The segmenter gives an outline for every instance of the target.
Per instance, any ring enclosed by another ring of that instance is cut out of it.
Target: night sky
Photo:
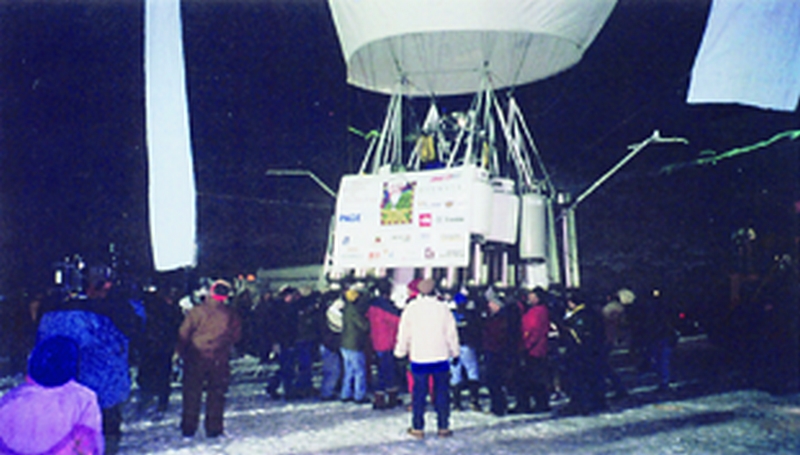
[[[658,145],[644,152],[578,209],[580,247],[587,283],[628,280],[634,270],[642,282],[676,283],[699,270],[724,267],[731,231],[745,222],[755,225],[778,245],[795,228],[791,204],[798,199],[798,142],[788,142],[708,168],[691,167],[666,176],[658,172],[664,165],[690,160],[706,149],[721,151],[754,143],[800,125],[798,113],[779,113],[738,106],[689,106],[684,102],[693,60],[703,33],[709,0],[621,0],[583,60],[572,69],[540,82],[517,88],[515,93],[557,187],[578,193],[626,154],[628,145],[645,139],[657,128],[663,136],[687,137],[690,145]],[[184,40],[198,199],[199,273],[229,275],[269,267],[321,262],[333,200],[308,178],[265,177],[266,169],[309,169],[335,189],[342,174],[357,171],[367,143],[346,128],[379,129],[388,98],[346,86],[344,61],[325,1],[183,1]],[[143,2],[133,0],[21,2],[0,0],[0,148],[2,172],[0,210],[2,292],[20,285],[40,285],[49,279],[51,262],[78,252],[95,261],[105,261],[109,243],[115,243],[131,273],[147,273],[151,267],[147,210],[143,53]],[[428,101],[409,103],[412,114],[424,119]],[[463,109],[468,99],[439,100],[443,108]]]

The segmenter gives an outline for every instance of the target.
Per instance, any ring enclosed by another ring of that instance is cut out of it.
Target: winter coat
[[[366,316],[370,324],[370,335],[373,349],[377,352],[390,351],[394,348],[397,336],[397,332],[400,319],[400,311],[396,308],[392,302],[384,297],[378,297],[371,300],[369,309],[367,311]]]
[[[548,309],[544,304],[540,304],[529,307],[521,317],[521,341],[523,350],[528,356],[538,358],[546,358],[548,350],[548,335],[550,323]]]
[[[458,357],[460,353],[460,345],[455,320],[451,311],[446,304],[431,296],[421,295],[415,299],[403,310],[400,320],[394,354],[397,358],[401,358],[407,355],[412,363],[433,363],[446,361],[450,358]]]
[[[298,338],[299,314],[298,302],[295,300],[288,302],[279,297],[274,299],[270,314],[266,322],[269,335],[273,342],[285,347],[292,346],[295,344]]]
[[[618,301],[614,300],[606,304],[602,309],[601,313],[603,317],[605,337],[606,345],[613,346],[617,345],[622,337],[622,328],[625,309],[623,305]]]
[[[454,317],[456,321],[459,338],[461,344],[475,348],[481,347],[482,329],[480,313],[474,300],[467,300],[460,303],[456,303],[453,312]]]
[[[178,352],[185,358],[189,348],[196,350],[203,358],[227,361],[229,357],[231,347],[241,338],[241,321],[234,310],[223,304],[206,303],[192,308],[187,314],[179,330]]]
[[[13,389],[0,398],[0,454],[32,454],[65,455],[70,454],[99,455],[104,453],[104,442],[102,434],[102,418],[96,395],[91,389],[72,380],[60,386],[54,387],[44,387],[28,379],[27,382]]]
[[[603,344],[605,339],[604,334],[604,329],[599,315],[589,308],[584,305],[580,305],[567,314],[564,321],[564,324],[567,330],[566,339],[567,350],[569,354],[589,357],[599,355],[602,351]]]
[[[175,351],[178,335],[178,330],[182,321],[182,315],[179,307],[175,304],[168,303],[163,297],[155,294],[150,294],[144,297],[144,303],[146,314],[146,318],[142,342],[142,347],[145,353],[160,354],[170,354]]]
[[[271,349],[272,345],[275,340],[272,324],[272,320],[274,319],[275,307],[278,303],[274,298],[265,298],[261,297],[251,316],[255,319],[251,322],[253,329],[253,338],[252,342],[258,351],[259,356],[266,358],[268,353]]]
[[[364,316],[364,311],[360,311],[359,301],[355,302],[346,302],[343,309],[341,343],[341,348],[357,351],[364,351],[367,347],[369,336],[370,327],[368,319]]]
[[[88,310],[55,310],[44,314],[40,323],[37,338],[41,341],[55,335],[61,335],[74,339],[78,344],[80,353],[78,382],[88,387],[96,393],[100,407],[106,409],[127,400],[131,387],[131,382],[128,363],[128,339],[108,317]]]
[[[342,316],[342,311],[345,301],[341,298],[337,298],[335,293],[327,294],[323,299],[325,302],[325,311],[320,311],[318,315],[318,324],[321,335],[321,344],[325,346],[329,351],[338,352],[341,346]]]
[[[520,306],[516,303],[512,304],[506,304],[501,307],[500,311],[492,315],[487,312],[482,325],[482,347],[484,351],[496,353],[506,352],[507,353],[515,353],[518,348],[518,341],[521,337],[520,330]]]
[[[296,342],[309,342],[307,341],[318,342],[320,338],[318,327],[319,314],[322,310],[322,305],[320,299],[319,293],[313,293],[307,296],[301,297],[295,303],[298,310],[297,315],[297,321],[298,325]]]

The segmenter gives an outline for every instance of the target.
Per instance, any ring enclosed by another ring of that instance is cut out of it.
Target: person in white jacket
[[[460,351],[460,345],[455,320],[447,304],[433,296],[434,282],[430,279],[419,281],[418,288],[420,292],[418,297],[410,302],[403,311],[400,320],[394,354],[397,358],[409,357],[414,384],[412,392],[412,426],[407,432],[413,437],[421,440],[424,436],[424,414],[429,378],[433,376],[433,395],[432,399],[437,415],[438,437],[447,437],[452,435],[449,425],[450,400],[449,395],[449,362],[453,359],[457,359]]]

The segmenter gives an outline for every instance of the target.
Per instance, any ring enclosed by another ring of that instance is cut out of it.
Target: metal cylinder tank
[[[546,235],[547,225],[546,221],[547,205],[547,199],[542,195],[534,193],[521,195],[521,212],[520,232],[519,251],[521,259],[545,259],[547,256],[547,246]]]
[[[465,184],[469,186],[470,196],[471,221],[470,232],[477,235],[486,236],[490,233],[492,225],[492,217],[493,189],[488,179],[488,175],[484,169],[465,167]]]
[[[472,244],[472,254],[470,266],[471,267],[469,285],[476,286],[486,283],[486,271],[483,264],[484,258],[482,247],[477,241]]]
[[[486,240],[491,241],[509,244],[515,244],[517,239],[519,220],[519,199],[515,192],[515,184],[514,180],[503,178],[495,178],[491,180],[493,192],[491,207],[491,228],[489,232],[486,236]]]

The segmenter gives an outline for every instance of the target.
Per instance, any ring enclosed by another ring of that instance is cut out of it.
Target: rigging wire
[[[292,201],[285,199],[275,199],[259,198],[251,196],[244,196],[229,194],[218,193],[198,192],[196,196],[200,197],[224,201],[236,201],[253,202],[264,205],[286,205],[313,209],[330,210],[334,204],[331,203],[303,202],[296,201]]]

